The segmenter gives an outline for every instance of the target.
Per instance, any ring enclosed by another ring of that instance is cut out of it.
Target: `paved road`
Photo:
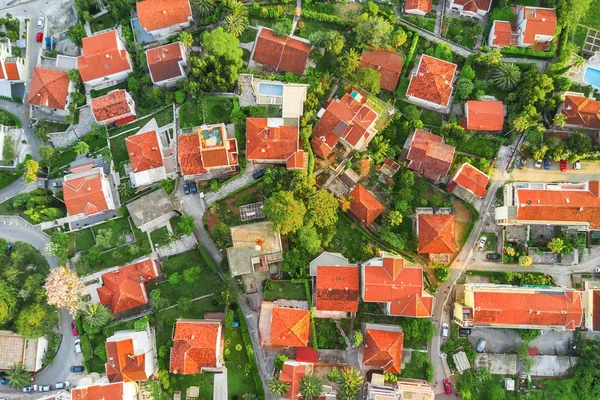
[[[0,108],[10,112],[19,118],[22,124],[23,129],[29,145],[31,150],[31,154],[34,159],[39,160],[38,153],[39,147],[43,144],[41,140],[36,137],[32,128],[29,127],[30,122],[29,111],[29,106],[22,104],[18,104],[4,99],[0,99]]]
[[[0,189],[0,202],[3,202],[23,192],[29,192],[37,188],[37,183],[27,184],[25,183],[22,177],[8,186]]]

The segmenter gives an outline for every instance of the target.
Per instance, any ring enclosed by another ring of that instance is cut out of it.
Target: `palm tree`
[[[268,382],[267,386],[270,393],[271,393],[278,398],[281,398],[289,390],[290,386],[287,382],[280,381],[276,377],[272,377]]]
[[[581,68],[584,64],[585,63],[585,59],[582,56],[575,54],[573,56],[571,65],[577,67],[577,68]]]
[[[236,37],[240,37],[245,30],[248,26],[248,18],[245,16],[234,14],[233,13],[226,16],[223,22],[224,30],[230,33]]]
[[[502,90],[512,90],[520,83],[521,79],[521,71],[517,65],[512,63],[502,63],[496,67],[492,73],[491,79],[495,86]]]
[[[95,303],[90,305],[84,310],[84,314],[83,318],[85,322],[90,326],[94,328],[99,328],[103,327],[110,321],[111,317],[111,312],[107,307],[100,303]]]
[[[323,383],[320,377],[312,372],[312,374],[304,376],[300,383],[300,391],[302,394],[304,400],[311,400],[321,395],[323,391]]]
[[[342,369],[340,378],[341,382],[340,387],[342,392],[338,392],[338,398],[341,400],[352,400],[356,398],[360,392],[363,384],[363,378],[360,372],[354,367],[349,368],[347,367]]]
[[[553,238],[548,244],[547,246],[549,250],[553,253],[560,253],[565,249],[565,245],[563,240],[560,238]]]
[[[232,0],[228,2],[227,6],[228,10],[228,14],[233,15],[247,17],[247,9],[246,7],[241,1],[237,0]]]
[[[31,381],[31,374],[25,370],[22,364],[13,364],[6,372],[6,377],[9,382],[9,386],[20,389],[28,385]]]
[[[118,191],[120,196],[123,197],[129,197],[133,193],[133,189],[130,184],[126,182],[122,182],[118,187]]]
[[[192,5],[193,10],[202,18],[212,14],[215,8],[215,5],[214,0],[193,0]]]

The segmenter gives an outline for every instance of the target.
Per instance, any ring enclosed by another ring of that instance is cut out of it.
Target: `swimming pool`
[[[280,83],[259,82],[257,90],[258,94],[264,96],[276,96],[280,97],[283,96],[284,85]]]
[[[596,88],[600,89],[600,70],[592,67],[587,67],[584,73],[583,81],[588,84],[592,85]]]

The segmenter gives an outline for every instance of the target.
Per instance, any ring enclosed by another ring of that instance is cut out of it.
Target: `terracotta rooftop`
[[[83,55],[77,58],[77,66],[83,81],[86,82],[105,77],[121,72],[131,70],[131,66],[125,49],[119,49],[118,44],[118,38],[115,30],[105,32],[84,38],[82,42],[82,47]]]
[[[91,109],[97,122],[100,122],[115,118],[115,117],[126,116],[132,113],[132,110],[127,100],[127,94],[126,90],[122,89],[113,91],[103,96],[95,98],[91,100]]]
[[[283,125],[283,121],[278,119],[260,118],[246,118],[246,158],[252,161],[287,160],[298,153],[304,153],[300,145],[299,133],[298,126],[289,126]]]
[[[454,183],[469,191],[479,198],[483,198],[487,191],[487,187],[489,180],[488,176],[479,170],[467,163],[464,163],[456,173],[452,181]],[[449,186],[449,192],[450,188],[452,182]]]
[[[139,21],[142,28],[149,32],[181,24],[187,23],[192,16],[192,11],[190,5],[189,0],[172,0],[168,1],[162,0],[146,0],[135,3],[136,5]]]
[[[218,362],[217,354],[221,346],[222,326],[220,321],[177,321],[175,324],[173,338],[173,346],[171,351],[170,366],[170,372],[184,375],[197,374],[201,373],[203,368],[218,368]]]
[[[282,71],[295,73],[303,76],[311,49],[310,44],[288,36],[282,37],[276,36],[270,29],[262,27],[255,43],[253,58],[255,62],[269,66]]]
[[[381,50],[364,50],[361,56],[360,68],[371,68],[381,73],[380,85],[381,89],[392,91],[396,89],[403,66],[403,56],[397,53]]]
[[[373,366],[382,368],[386,372],[396,374],[400,374],[401,370],[404,332],[390,331],[370,328],[366,328],[364,338],[363,365]]]
[[[4,76],[4,71],[3,73],[2,69],[0,65],[0,79],[15,80],[19,80],[21,79],[17,65],[18,64],[14,61],[9,61],[5,60],[3,64],[4,64],[4,68],[6,71],[6,76]]]
[[[109,208],[103,189],[102,180],[103,176],[99,173],[74,179],[66,180],[63,183],[63,196],[68,215],[72,216],[82,213],[87,216],[108,210]]]
[[[493,0],[453,0],[453,4],[462,5],[464,9],[477,13],[477,11],[489,11]]]
[[[180,66],[180,62],[183,61],[183,48],[180,42],[173,43],[158,47],[153,48],[146,51],[147,64],[153,81],[155,83],[161,82],[173,78],[184,76],[184,74]],[[148,2],[153,0],[144,0]]]
[[[504,124],[504,109],[502,101],[475,101],[471,100],[466,102],[468,111],[467,116],[467,130],[486,131],[501,131]]]
[[[429,13],[432,9],[432,0],[407,0],[405,4],[405,11],[414,10],[418,10],[424,13]]]
[[[567,95],[561,108],[561,112],[566,116],[566,124],[573,125],[593,129],[600,129],[600,101],[595,99],[582,96]]]
[[[64,110],[66,108],[69,91],[70,80],[68,76],[65,72],[36,67],[34,70],[27,101],[32,105]]]
[[[447,175],[452,163],[455,151],[454,147],[444,143],[442,137],[416,128],[414,133],[407,157],[409,169],[417,171],[422,174],[425,178],[433,180],[438,180]]]
[[[200,143],[199,136],[195,134],[189,135],[181,135],[178,140],[178,156],[179,162],[183,175],[191,175],[207,173],[209,171],[203,167],[200,151]]]
[[[511,44],[512,27],[510,22],[505,21],[495,20],[493,26],[491,34],[493,38],[491,44],[498,46],[510,46]]]
[[[453,89],[452,82],[457,68],[456,64],[451,63],[426,55],[422,55],[417,72],[413,74],[407,91],[407,95],[436,104],[444,107],[448,106]]]
[[[431,317],[433,302],[433,297],[423,291],[423,271],[420,266],[406,265],[401,257],[384,256],[380,265],[376,263],[364,263],[363,268],[363,300],[366,302],[389,303],[389,315],[416,317]]]
[[[349,196],[353,198],[349,211],[357,218],[362,221],[368,226],[372,224],[378,216],[385,211],[385,207],[366,189],[361,185],[359,184],[350,192]]]
[[[90,386],[82,388],[74,388],[71,392],[71,400],[123,400],[124,394],[123,382],[116,383]]]
[[[359,280],[359,270],[357,266],[317,266],[316,291],[316,309],[320,311],[333,311],[358,312],[359,293],[360,291]]]
[[[145,284],[159,276],[158,266],[155,260],[147,259],[137,263],[128,265],[102,275],[103,286],[97,289],[100,301],[103,304],[109,306],[113,314],[118,314],[125,311],[142,306],[148,303],[148,299],[147,290]]]
[[[550,36],[550,37],[554,36],[556,32],[557,22],[556,12],[554,9],[550,9],[533,7],[517,6],[515,14],[518,14],[522,9],[524,12],[524,17],[527,21],[523,26],[525,30],[524,35],[523,42],[527,44],[535,44],[537,35]]]
[[[133,172],[135,173],[162,167],[164,166],[163,160],[156,132],[154,131],[150,131],[130,136],[125,139],[127,149]]]
[[[272,312],[270,342],[271,346],[296,347],[304,347],[308,345],[309,334],[310,330],[310,314],[308,310],[296,309],[289,308],[275,307]]]
[[[301,362],[317,363],[318,361],[318,351],[316,350],[312,347],[297,347],[296,350],[296,361]]]
[[[109,342],[106,343],[107,356],[109,361],[105,365],[106,373],[110,383],[119,382],[143,381],[149,378],[145,373],[146,354],[135,354],[133,340],[129,338],[124,340]]]
[[[309,363],[298,362],[291,360],[284,363],[279,374],[279,382],[285,382],[289,385],[289,389],[282,398],[295,400],[302,397],[299,396],[300,383],[304,376],[313,372],[313,365]]]
[[[418,252],[422,254],[454,254],[456,250],[455,241],[455,220],[453,214],[418,214]]]

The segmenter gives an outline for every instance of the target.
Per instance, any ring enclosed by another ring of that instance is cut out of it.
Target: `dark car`
[[[459,328],[459,334],[462,335],[467,336],[471,334],[472,330],[469,328]]]
[[[196,183],[194,182],[190,182],[189,184],[191,193],[193,194],[197,194],[198,193]]]
[[[70,369],[70,371],[75,373],[78,372],[82,372],[84,371],[84,367],[82,366],[71,366]]]
[[[561,160],[560,161],[560,171],[562,172],[566,172],[567,170],[567,161],[563,159]]]
[[[189,182],[185,181],[183,183],[184,194],[186,195],[190,194]]]
[[[521,157],[517,163],[517,169],[523,169],[526,162],[526,158],[525,157]]]
[[[0,382],[3,385],[7,385],[9,382],[9,380],[5,378],[3,378]]]
[[[544,161],[544,170],[549,170],[551,166],[551,161],[547,158],[545,158]]]
[[[12,253],[13,249],[13,244],[12,242],[8,242],[7,245],[7,254],[9,257]]]
[[[264,170],[261,170],[257,171],[252,175],[255,180],[258,179],[262,178],[264,175]]]
[[[500,254],[496,253],[490,253],[486,254],[486,259],[491,260],[499,260],[501,258]]]
[[[71,324],[72,334],[75,336],[79,336],[78,329],[77,331],[77,326],[75,321],[72,321]]]
[[[452,392],[450,381],[447,379],[443,381],[444,389],[445,393],[447,394],[451,394]]]

